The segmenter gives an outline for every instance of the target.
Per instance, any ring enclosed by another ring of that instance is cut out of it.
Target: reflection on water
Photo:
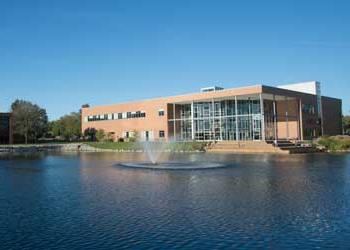
[[[226,164],[227,168],[201,170],[197,171],[186,170],[172,171],[141,169],[132,169],[115,166],[121,162],[145,162],[145,156],[140,153],[83,153],[81,154],[44,154],[21,156],[0,156],[0,234],[1,244],[4,249],[89,249],[156,248],[168,249],[259,248],[291,249],[300,248],[348,248],[350,240],[350,156],[345,154],[333,155],[255,155],[197,154],[166,154],[162,160],[167,161]]]

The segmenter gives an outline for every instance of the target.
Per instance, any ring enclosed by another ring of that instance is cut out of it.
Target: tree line
[[[48,121],[47,113],[45,109],[31,102],[24,100],[16,100],[11,104],[12,122],[12,131],[15,144],[16,143],[26,143],[24,144],[33,143],[55,141],[65,141],[67,142],[84,140],[97,141],[113,141],[113,137],[110,133],[106,133],[102,130],[97,130],[94,128],[88,128],[81,134],[81,111],[76,112],[72,112],[52,121]],[[85,107],[88,105],[86,104],[81,107]]]
[[[45,109],[31,102],[24,100],[16,100],[11,104],[12,122],[12,131],[15,144],[16,143],[36,143],[42,140],[45,141],[51,140],[70,141],[75,141],[81,139],[82,136],[81,131],[81,115],[80,111],[71,113],[63,116],[56,120],[52,121],[48,121],[47,113]]]

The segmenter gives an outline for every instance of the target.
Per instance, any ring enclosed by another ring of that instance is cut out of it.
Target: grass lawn
[[[140,143],[134,142],[86,142],[87,145],[97,148],[102,149],[109,149],[118,151],[119,150],[129,150],[134,151],[143,149],[141,144]],[[208,144],[204,142],[176,142],[174,143],[166,143],[165,147],[164,148],[162,147],[163,150],[172,151],[205,151],[205,146]],[[151,144],[157,144],[161,142],[159,142],[148,142]],[[153,147],[156,148],[162,148],[160,147]],[[158,145],[153,145],[156,146]]]

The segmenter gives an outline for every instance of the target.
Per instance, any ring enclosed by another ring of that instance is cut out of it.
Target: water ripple
[[[134,159],[141,163],[144,159],[138,155],[128,154],[89,154],[75,155],[51,155],[41,156],[35,159],[7,158],[0,159],[0,236],[2,249],[226,249],[259,249],[263,248],[282,249],[347,249],[350,244],[350,155],[265,156],[261,161],[261,156],[203,155],[190,155],[182,154],[169,156],[169,160],[196,162],[215,162],[229,167],[204,171],[156,171],[115,167],[116,162],[130,162]]]

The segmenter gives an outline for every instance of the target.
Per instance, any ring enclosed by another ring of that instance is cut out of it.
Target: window
[[[165,133],[162,129],[160,132],[159,130],[159,138],[164,138],[165,137]]]
[[[164,110],[159,110],[158,113],[159,116],[164,116]]]
[[[304,113],[311,114],[309,115],[314,115],[315,113],[315,109],[314,105],[310,104],[303,104],[303,108],[302,108]]]
[[[114,113],[113,113],[97,115],[89,116],[84,119],[89,122],[91,121],[95,121],[114,120],[124,119],[135,118],[142,118],[146,117],[146,115],[145,111],[136,111],[132,112]]]

